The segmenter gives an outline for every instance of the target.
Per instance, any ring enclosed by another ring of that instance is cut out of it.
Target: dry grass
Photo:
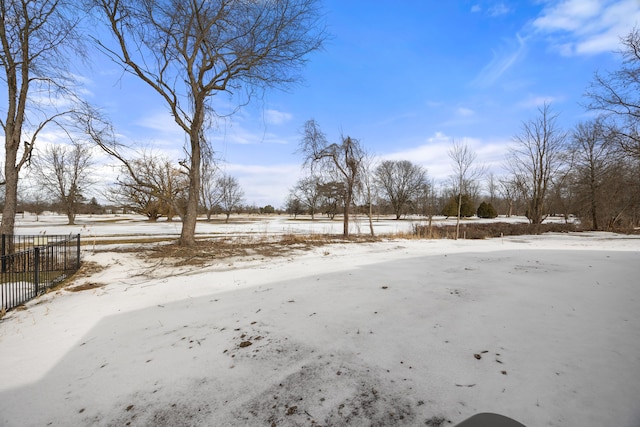
[[[571,223],[564,224],[554,223],[534,225],[526,223],[516,223],[495,222],[489,223],[460,224],[460,238],[473,239],[495,238],[505,236],[534,235],[549,232],[564,232],[581,231],[576,225]],[[456,225],[448,225],[446,226],[439,226],[431,228],[432,238],[437,239],[443,238],[448,239],[456,238]],[[429,234],[429,230],[427,226],[421,225],[415,225],[412,233],[423,238],[428,238]]]
[[[346,238],[341,235],[325,235],[321,234],[305,235],[292,234],[276,235],[265,235],[255,236],[240,236],[198,240],[194,246],[181,246],[175,242],[141,246],[133,245],[117,250],[124,252],[142,252],[150,259],[161,259],[165,263],[175,267],[188,265],[203,266],[212,264],[216,262],[236,258],[243,258],[250,259],[288,256],[296,252],[304,252],[314,248],[337,243],[353,243],[377,241],[378,239],[367,236],[357,236]]]

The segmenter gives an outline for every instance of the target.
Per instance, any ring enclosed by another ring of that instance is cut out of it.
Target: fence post
[[[40,266],[40,247],[35,247],[34,250],[34,275],[35,295],[37,296],[39,292]]]
[[[6,235],[2,233],[1,240],[1,246],[0,250],[1,250],[2,259],[1,264],[2,264],[1,268],[3,273],[6,272],[6,256],[5,258],[6,252]]]
[[[76,271],[80,269],[80,234],[77,234],[77,250],[76,267]]]

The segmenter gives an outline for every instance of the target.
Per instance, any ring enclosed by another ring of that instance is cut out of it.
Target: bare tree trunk
[[[192,125],[191,140],[191,149],[188,194],[186,210],[184,215],[182,228],[179,243],[183,246],[190,246],[195,245],[195,230],[197,222],[197,215],[201,177],[200,172],[201,155],[200,132],[202,132],[202,125],[204,114],[204,104],[199,112],[194,115],[194,123],[199,117],[198,124]]]
[[[461,194],[462,185],[460,185],[460,190],[458,200],[457,212],[456,225],[456,234],[455,239],[456,241],[459,237],[460,220],[461,216],[462,192]]]
[[[0,234],[14,234],[15,221],[15,217],[17,209],[17,196],[18,172],[13,165],[15,165],[15,156],[11,159],[13,152],[7,151],[7,162],[5,165],[5,198],[1,224],[0,227]]]
[[[349,188],[346,193],[343,219],[343,235],[346,237],[350,236],[349,235],[349,211],[351,203],[352,194],[352,190],[353,189]]]

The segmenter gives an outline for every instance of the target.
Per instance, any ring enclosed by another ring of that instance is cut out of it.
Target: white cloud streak
[[[587,55],[613,51],[619,47],[620,38],[626,35],[636,25],[640,24],[640,2],[636,0],[564,0],[557,3],[549,3],[540,16],[531,23],[535,32],[548,36],[551,43],[560,53],[567,56],[576,55]]]

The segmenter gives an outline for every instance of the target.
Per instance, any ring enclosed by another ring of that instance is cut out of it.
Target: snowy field
[[[83,261],[102,265],[103,269],[76,279],[72,285],[91,288],[80,292],[57,290],[29,303],[25,310],[11,311],[0,322],[0,426],[452,426],[478,412],[498,412],[518,420],[527,426],[640,426],[640,237],[604,233],[571,233],[484,240],[388,240],[372,243],[340,243],[297,250],[277,257],[260,256],[211,260],[209,264],[174,267],[136,252],[120,252],[112,245],[83,246]],[[81,233],[83,240],[103,241],[123,236],[176,236],[180,224],[142,222],[134,217],[80,217],[78,226],[68,227],[60,217],[41,216],[37,222],[29,216],[18,221],[20,234],[54,234]],[[303,233],[341,233],[340,221],[289,221],[284,217],[198,224],[198,233],[210,236]],[[376,223],[377,233],[399,233],[411,230],[412,221],[383,221]]]

